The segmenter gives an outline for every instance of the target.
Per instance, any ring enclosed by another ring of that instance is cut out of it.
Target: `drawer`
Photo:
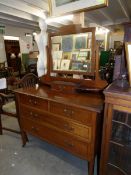
[[[93,123],[93,113],[94,112],[83,109],[75,107],[69,106],[70,105],[65,105],[60,103],[54,102],[50,102],[50,112],[54,114],[57,114],[61,116],[61,115],[68,118],[73,119],[82,123],[85,124],[89,125]]]
[[[48,101],[43,99],[32,96],[20,94],[20,104],[24,104],[34,107],[41,109],[48,110]]]
[[[20,107],[22,108],[21,112],[21,116],[27,118],[29,118],[35,121],[42,123],[46,123],[52,125],[54,127],[59,128],[57,129],[62,129],[63,131],[71,133],[84,138],[85,139],[89,142],[91,141],[91,126],[89,126],[89,127],[78,123],[72,122],[72,121],[68,119],[64,119],[64,118],[51,115],[47,113],[42,113],[44,112],[39,110],[35,110],[32,108],[25,107],[24,105]]]
[[[45,126],[41,124],[38,125],[38,124],[30,120],[24,119],[21,120],[22,127],[24,130],[25,131],[31,134],[49,142],[61,147],[70,152],[82,158],[89,160],[90,158],[91,149],[90,148],[90,144],[88,144],[68,135],[68,134],[61,132],[55,130],[49,127]]]

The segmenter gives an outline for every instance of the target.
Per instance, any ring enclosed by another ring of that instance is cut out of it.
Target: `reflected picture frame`
[[[69,70],[70,64],[70,60],[63,60],[65,59],[61,60],[61,70]]]
[[[55,51],[59,51],[60,49],[60,45],[62,44],[58,43],[53,43],[52,46],[52,50]]]
[[[48,0],[49,4],[50,16],[58,16],[62,15],[75,13],[77,12],[81,12],[89,10],[92,10],[108,6],[108,0],[88,0],[88,2],[87,4],[87,0]]]
[[[131,86],[131,42],[125,42],[125,48],[126,54],[127,66],[128,70],[129,82],[130,88]]]

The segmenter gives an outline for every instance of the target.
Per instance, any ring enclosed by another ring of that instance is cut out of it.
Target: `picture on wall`
[[[77,49],[83,49],[87,48],[87,37],[85,36],[79,36],[75,37],[75,49],[79,50]]]
[[[114,41],[114,49],[117,49],[121,47],[123,43],[120,41]]]
[[[98,46],[100,51],[103,51],[105,48],[105,41],[103,40],[96,40],[96,42]]]
[[[50,15],[53,16],[59,16],[67,13],[70,14],[68,13],[78,12],[87,11],[88,9],[92,10],[91,9],[101,8],[104,7],[108,5],[108,0],[88,0],[88,3],[87,0],[48,0],[49,2],[50,10],[49,8],[50,12]]]
[[[71,35],[67,35],[69,36],[63,36],[62,39],[62,48],[63,52],[67,52],[72,51],[73,47],[73,36]]]

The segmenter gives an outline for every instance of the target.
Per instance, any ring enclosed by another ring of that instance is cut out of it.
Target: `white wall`
[[[13,27],[15,26],[10,26],[6,25],[5,28],[5,35],[11,36],[15,36],[20,37],[21,36],[25,36],[25,33],[31,33],[34,31],[32,30],[23,28]]]
[[[5,33],[4,35],[10,36],[23,37],[21,38],[25,37],[25,33],[31,33],[32,35],[33,31],[34,30],[29,29],[16,27],[12,26],[5,25]],[[0,35],[0,62],[6,61],[6,56],[5,49],[4,40],[2,35]],[[38,49],[36,44],[34,41],[34,47],[31,49],[37,51]],[[25,40],[26,42],[26,39]]]

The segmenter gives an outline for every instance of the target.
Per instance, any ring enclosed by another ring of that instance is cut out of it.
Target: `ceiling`
[[[13,25],[15,26],[37,30],[39,29],[38,24],[39,17],[43,16],[44,10],[49,11],[49,9],[48,0],[0,0],[0,25]],[[93,11],[85,12],[85,24],[88,26],[93,23],[95,23],[101,26],[109,27],[112,26],[117,26],[122,23],[131,21],[131,0],[109,0],[109,6],[104,8],[95,10]],[[70,19],[65,21],[57,22],[53,22],[49,23],[49,29],[54,29],[61,26],[71,23]]]

